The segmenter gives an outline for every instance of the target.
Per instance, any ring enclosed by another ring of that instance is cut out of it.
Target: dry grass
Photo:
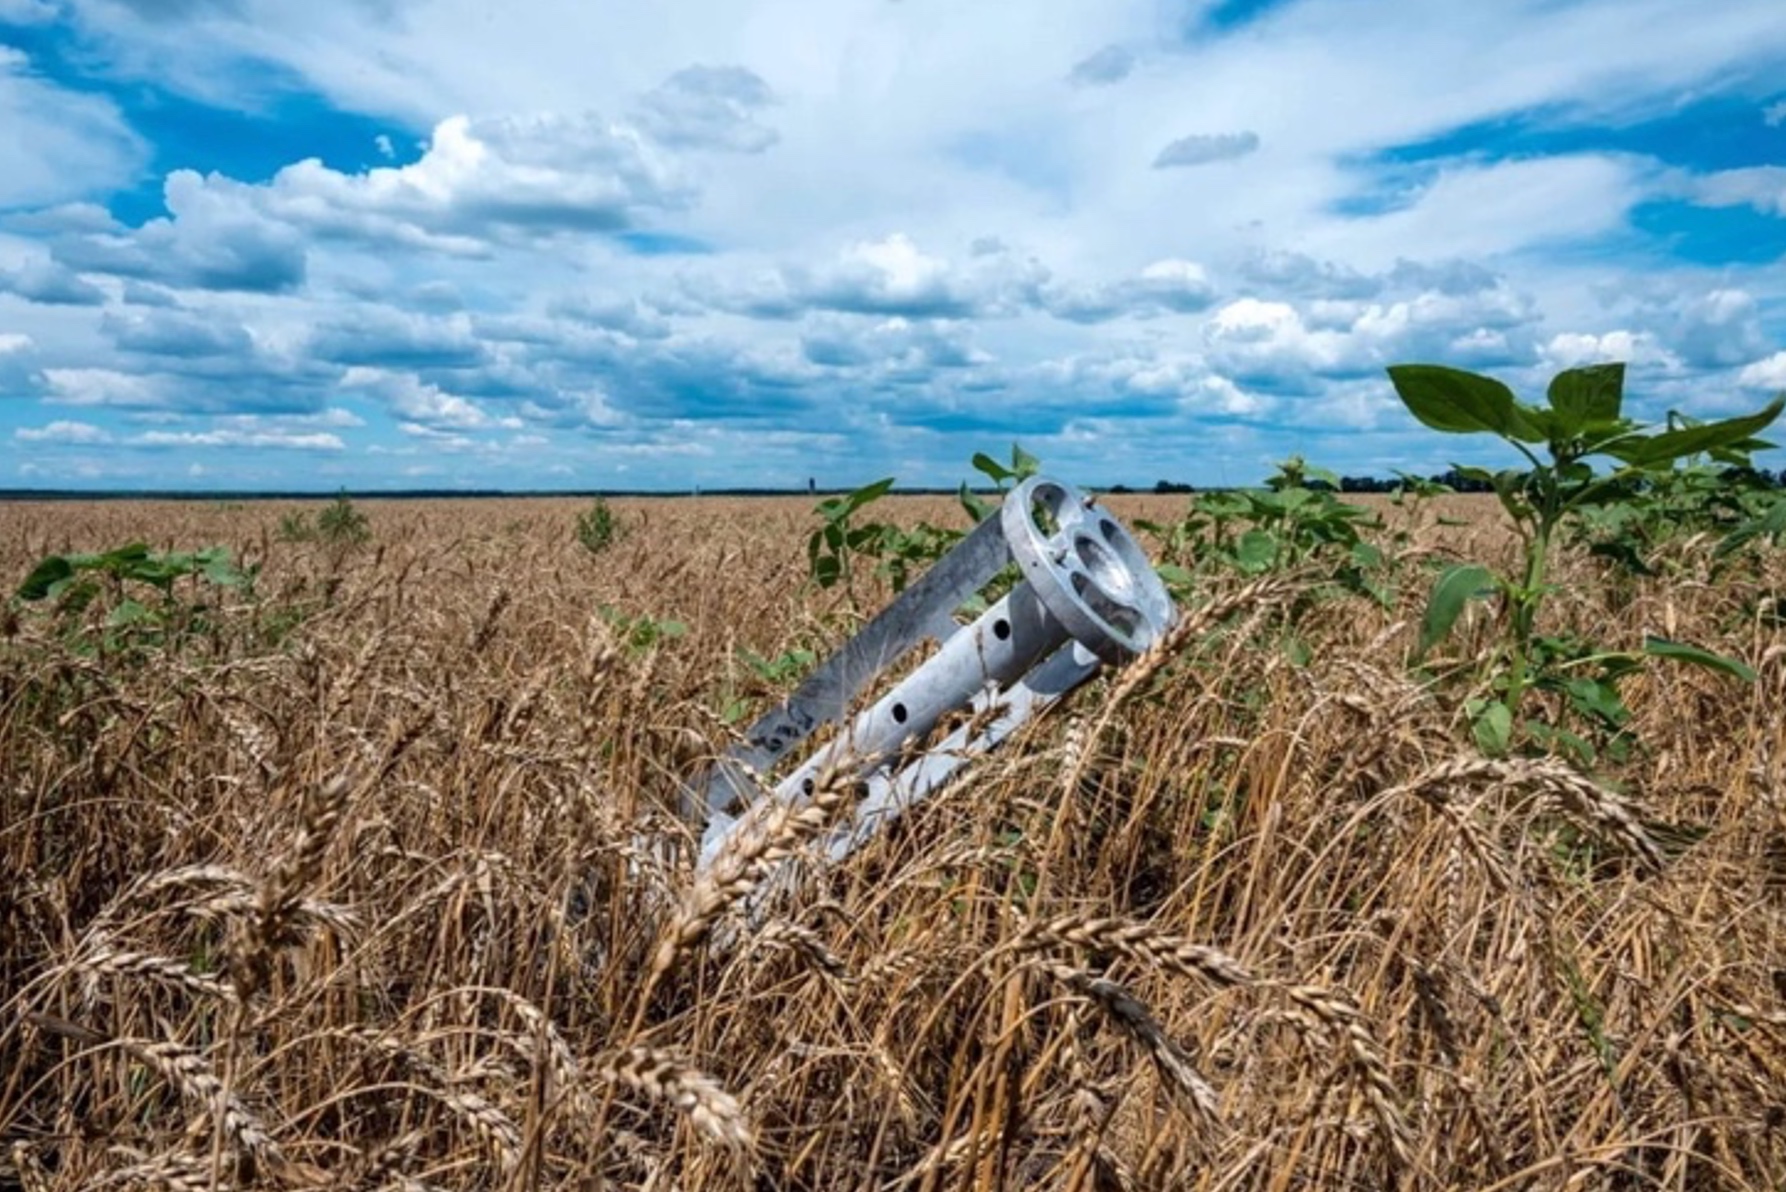
[[[0,1188],[1449,1188],[1774,1188],[1786,1186],[1786,637],[1749,611],[1781,578],[1615,586],[1570,562],[1555,615],[1624,647],[1649,627],[1734,654],[1761,672],[1749,689],[1680,668],[1648,671],[1627,689],[1644,749],[1599,783],[1551,760],[1488,762],[1472,752],[1454,697],[1423,688],[1402,665],[1422,599],[1412,581],[1395,609],[1350,599],[1307,605],[1295,580],[1212,582],[1172,648],[1089,687],[844,865],[752,905],[770,864],[801,849],[848,801],[842,786],[763,826],[697,882],[675,811],[682,779],[731,743],[720,709],[773,698],[737,655],[835,647],[856,621],[841,595],[803,588],[809,501],[614,501],[630,532],[599,558],[574,543],[575,501],[364,503],[376,540],[356,553],[276,540],[281,505],[12,505],[1,510],[0,573],[11,584],[48,550],[224,544],[264,566],[258,607],[232,596],[206,633],[174,651],[136,658],[78,652],[28,609],[0,640]],[[599,604],[686,622],[686,637],[636,650],[595,610]],[[1505,540],[1481,517],[1471,529],[1419,530],[1424,554],[1502,550]],[[1464,673],[1494,632],[1481,609],[1440,662]],[[1117,499],[1124,516],[1171,516],[1183,499]],[[906,516],[950,517],[942,499],[899,505]],[[1281,644],[1294,631],[1313,659],[1298,667]]]

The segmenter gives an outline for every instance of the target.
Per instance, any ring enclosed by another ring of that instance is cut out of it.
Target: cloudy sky
[[[1786,387],[1786,5],[1768,0],[1004,0],[688,0],[626,5],[594,0],[0,0],[0,487],[296,488],[834,486],[895,474],[908,483],[953,483],[975,450],[1004,451],[1015,437],[1060,475],[1087,485],[1254,482],[1291,451],[1354,474],[1497,457],[1414,427],[1384,380],[1385,364],[1431,360],[1489,371],[1532,392],[1559,366],[1623,358],[1638,413],[1734,413]]]

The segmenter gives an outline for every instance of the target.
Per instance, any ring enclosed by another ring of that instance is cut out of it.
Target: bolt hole
[[[1009,639],[1012,631],[1010,624],[1007,620],[1001,618],[995,621],[992,627],[994,636],[1001,641]]]
[[[810,796],[813,792],[815,788],[814,779],[808,778],[802,782],[802,790],[804,794]]]
[[[891,712],[892,716],[896,723],[903,724],[908,720],[908,711],[906,707],[903,703],[897,703],[892,706]]]

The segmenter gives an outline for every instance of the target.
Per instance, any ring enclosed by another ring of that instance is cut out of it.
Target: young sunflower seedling
[[[1553,547],[1562,532],[1578,528],[1591,511],[1644,500],[1645,484],[1669,476],[1680,461],[1701,455],[1734,462],[1771,445],[1754,438],[1786,409],[1786,397],[1779,397],[1754,414],[1717,421],[1656,428],[1626,417],[1623,410],[1624,364],[1612,363],[1562,371],[1550,382],[1545,407],[1520,401],[1505,384],[1488,377],[1436,364],[1393,365],[1388,372],[1402,403],[1423,425],[1448,434],[1494,434],[1520,453],[1528,466],[1494,471],[1479,467],[1457,467],[1460,476],[1490,484],[1520,539],[1521,565],[1517,574],[1501,574],[1480,563],[1459,563],[1440,573],[1430,595],[1414,656],[1415,664],[1448,635],[1471,599],[1498,594],[1506,612],[1501,669],[1493,681],[1497,698],[1473,700],[1468,708],[1475,737],[1486,753],[1498,756],[1510,750],[1518,726],[1542,747],[1560,747],[1590,762],[1595,751],[1589,740],[1562,725],[1525,717],[1526,696],[1535,689],[1553,692],[1577,718],[1618,742],[1627,713],[1617,691],[1617,681],[1640,666],[1645,655],[1690,662],[1748,682],[1754,673],[1738,660],[1658,637],[1645,636],[1639,653],[1604,649],[1570,636],[1543,634],[1538,616],[1552,587],[1547,578]]]

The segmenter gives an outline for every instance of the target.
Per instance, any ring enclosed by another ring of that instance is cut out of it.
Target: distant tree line
[[[1731,467],[1724,471],[1724,479],[1734,484],[1752,487],[1786,489],[1786,469],[1771,471],[1765,468]],[[1410,479],[1347,475],[1340,478],[1339,491],[1348,494],[1393,493],[1416,481]],[[1494,491],[1488,483],[1461,475],[1454,468],[1426,478],[1427,482],[1442,485],[1458,493],[1488,493]],[[1190,494],[1200,491],[1195,485],[1162,479],[1150,491],[1157,495]],[[1105,491],[1118,495],[1140,491],[1118,484]],[[1333,487],[1322,480],[1309,480],[1307,486],[1311,489],[1329,489]]]

